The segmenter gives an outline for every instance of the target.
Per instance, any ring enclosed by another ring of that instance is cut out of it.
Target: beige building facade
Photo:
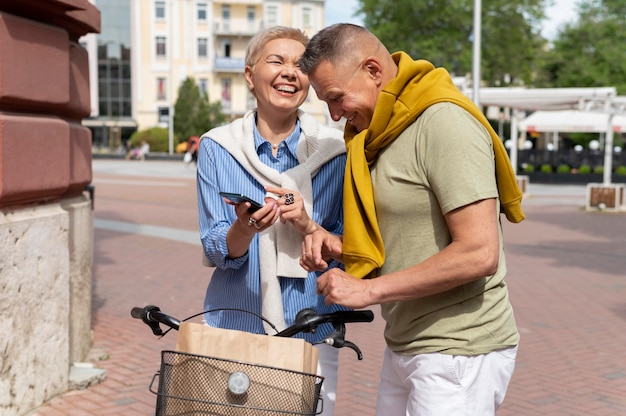
[[[254,99],[246,85],[244,75],[244,60],[246,47],[250,39],[263,28],[278,25],[298,27],[311,36],[324,27],[324,0],[299,1],[295,0],[274,1],[252,0],[131,0],[132,99],[133,117],[139,130],[157,126],[166,127],[177,97],[178,89],[185,78],[193,77],[202,94],[207,94],[211,102],[220,101],[224,112],[230,120],[239,117],[254,106]],[[325,104],[319,101],[312,89],[302,108],[325,124],[330,120]]]

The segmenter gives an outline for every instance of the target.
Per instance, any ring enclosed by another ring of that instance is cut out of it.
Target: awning
[[[582,104],[588,101],[595,100],[606,100],[616,96],[616,87],[582,88],[539,88],[533,89],[515,87],[505,88],[481,88],[479,91],[480,106],[490,106],[507,107],[513,109],[525,111],[554,110],[580,109]],[[468,97],[472,97],[472,89],[467,89],[463,91]]]
[[[111,119],[103,119],[87,118],[82,120],[82,125],[88,127],[126,127],[137,128],[137,122],[132,119],[119,119],[115,120]]]
[[[605,133],[608,128],[609,114],[593,112],[573,110],[565,111],[536,111],[518,124],[519,130],[529,132],[584,132]],[[613,132],[626,132],[626,116],[620,115],[615,115],[612,120],[612,128]]]

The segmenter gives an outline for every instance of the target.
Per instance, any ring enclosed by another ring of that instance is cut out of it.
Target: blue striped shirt
[[[224,308],[237,308],[261,314],[260,274],[258,242],[258,233],[253,239],[246,254],[238,258],[229,258],[226,242],[227,231],[237,218],[233,207],[225,203],[218,193],[220,191],[242,193],[261,203],[265,195],[264,186],[255,179],[219,144],[205,137],[200,143],[197,167],[197,185],[199,212],[200,235],[205,254],[216,266],[207,289],[204,304],[205,310]],[[309,213],[313,220],[332,233],[343,234],[343,179],[347,155],[343,154],[328,161],[312,179],[313,199],[313,214]],[[326,313],[345,308],[325,305],[323,297],[316,295],[316,278],[319,273],[309,273],[308,278],[280,278],[286,325],[293,324],[296,313],[305,308],[313,308],[319,313]],[[276,158],[272,154],[271,144],[262,137],[254,126],[254,144],[261,162],[281,172],[298,165],[295,153],[301,131],[299,121],[294,131],[287,139],[279,144]],[[205,319],[209,325],[224,328],[241,330],[254,333],[264,333],[261,320],[253,315],[230,311],[205,313]],[[298,335],[312,342],[322,340],[333,328],[328,324],[319,328],[316,334]]]

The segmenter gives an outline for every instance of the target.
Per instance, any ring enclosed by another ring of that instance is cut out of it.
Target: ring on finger
[[[286,193],[282,196],[285,200],[285,205],[290,205],[294,203],[295,202],[295,198],[293,193]]]
[[[249,217],[248,222],[248,226],[255,226],[255,228],[257,224],[255,219],[251,217]]]

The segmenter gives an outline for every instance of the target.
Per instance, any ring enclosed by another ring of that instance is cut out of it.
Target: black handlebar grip
[[[352,311],[348,311],[342,312],[344,322],[372,322],[374,318],[374,313],[370,310],[356,310]]]
[[[137,307],[133,307],[131,310],[131,316],[136,319],[143,319],[143,315],[145,311],[144,308]]]

